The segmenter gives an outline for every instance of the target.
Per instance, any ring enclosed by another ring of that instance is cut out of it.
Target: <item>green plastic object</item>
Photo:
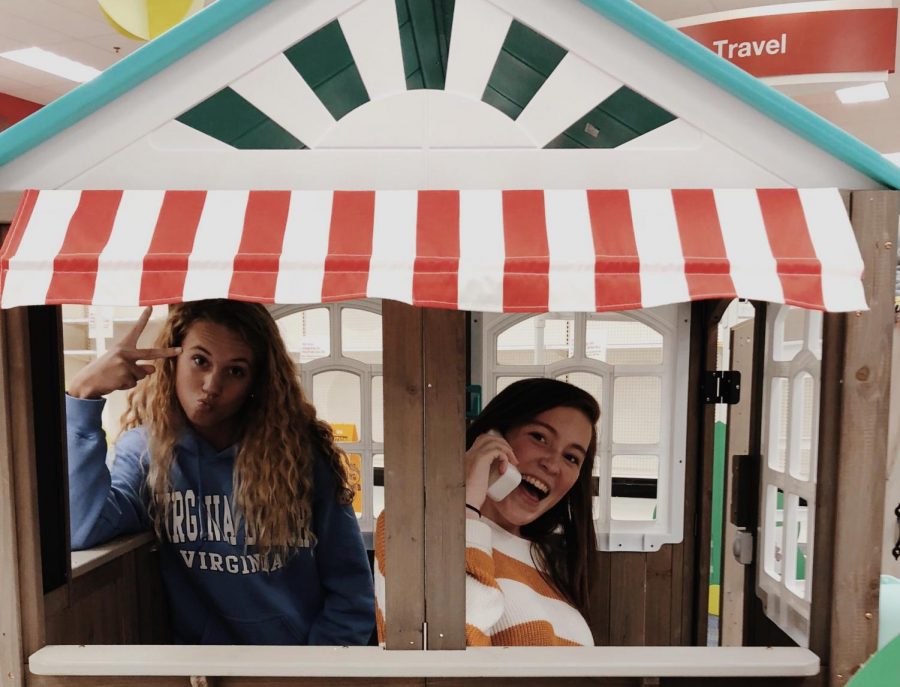
[[[482,408],[482,389],[481,385],[472,384],[466,386],[467,407],[466,410],[466,420],[474,420],[481,412]]]
[[[483,95],[482,100],[500,110],[515,121],[521,113],[565,56],[567,51],[540,34],[517,21],[512,21]]]
[[[433,0],[429,3],[418,0],[395,0],[399,25],[404,69],[408,90],[425,89],[444,90],[448,54],[455,0]]]
[[[178,121],[220,141],[239,149],[303,149],[305,145],[228,86],[178,117]]]
[[[285,56],[319,98],[335,120],[339,120],[346,114],[369,101],[368,94],[339,22],[335,20],[299,42],[284,52]]]
[[[847,684],[847,687],[893,687],[900,684],[900,636],[896,636],[893,640],[871,657],[851,679]]]
[[[714,450],[713,487],[711,511],[712,524],[711,533],[710,576],[709,583],[711,585],[721,585],[721,571],[723,563],[722,536],[724,525],[724,492],[726,465],[726,450],[727,427],[725,423],[717,421],[714,426]]]
[[[675,119],[674,115],[656,105],[633,90],[623,86],[546,145],[545,148],[614,148],[657,128]]]
[[[892,640],[900,636],[900,579],[890,575],[882,575],[880,582],[879,626],[878,649],[882,648]],[[900,685],[900,670],[897,674],[897,684]]]

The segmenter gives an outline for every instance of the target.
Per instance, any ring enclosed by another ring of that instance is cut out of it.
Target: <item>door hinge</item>
[[[741,376],[740,371],[703,371],[701,381],[701,396],[704,404],[737,404],[740,400]]]

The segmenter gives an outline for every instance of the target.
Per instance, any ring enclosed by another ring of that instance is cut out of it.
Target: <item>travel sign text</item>
[[[770,55],[787,54],[787,33],[782,33],[780,39],[773,38],[768,40],[735,42],[731,42],[727,39],[716,40],[712,43],[718,55],[727,59],[744,58],[766,54]]]

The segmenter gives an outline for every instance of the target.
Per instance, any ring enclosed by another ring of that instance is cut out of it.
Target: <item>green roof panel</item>
[[[354,63],[320,84],[313,90],[329,111],[335,120],[339,120],[346,114],[369,101],[368,95],[356,65]]]
[[[241,149],[301,149],[307,147],[232,89],[227,87],[178,117],[178,121],[229,145]]]
[[[482,100],[502,111],[513,119],[518,117],[566,54],[565,50],[545,37],[517,21],[512,21],[489,79]]]
[[[620,88],[602,103],[602,110],[612,117],[623,123],[640,134],[646,133],[675,119],[674,115],[663,109],[628,87]]]
[[[233,141],[232,145],[237,148],[257,150],[266,149],[307,149],[305,145],[272,120],[267,118]]]
[[[496,108],[515,121],[521,113],[524,107],[514,102],[498,91],[488,86],[482,97],[482,101]]]
[[[445,84],[447,60],[455,0],[433,0],[426,2],[419,0],[395,0],[399,24],[404,68],[408,89],[428,88],[442,90]]]
[[[399,11],[400,6],[406,7],[404,0],[397,0],[399,31],[404,71],[408,90],[413,90],[419,88],[424,88],[424,80],[419,62],[415,37],[412,24],[406,14],[405,22]]]
[[[504,42],[503,49],[519,60],[547,78],[566,55],[566,50],[530,28],[517,21],[513,21]]]
[[[544,148],[614,148],[657,128],[675,119],[674,115],[661,108],[627,87],[622,87],[577,121],[557,137],[548,143]]]
[[[334,20],[317,31],[309,35],[286,50],[284,54],[309,85],[313,89],[354,62],[345,37],[338,21]]]
[[[336,121],[341,119],[344,115],[369,101],[369,96],[353,58],[339,22],[335,20],[302,40],[284,52],[285,56],[316,94]]]
[[[402,27],[409,22],[409,9],[407,0],[395,0],[395,3],[398,21],[398,25]]]
[[[595,109],[577,121],[558,137],[546,145],[545,148],[614,148],[636,137],[636,133],[631,129],[617,120],[611,117],[599,108]]]

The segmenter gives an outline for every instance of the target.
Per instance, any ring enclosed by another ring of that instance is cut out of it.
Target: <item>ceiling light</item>
[[[37,47],[23,49],[15,50],[0,53],[0,57],[76,82],[83,83],[92,79],[101,72],[88,66]]]
[[[888,91],[884,82],[877,82],[859,86],[848,87],[836,90],[835,92],[840,101],[846,104],[884,100],[890,97]]]

